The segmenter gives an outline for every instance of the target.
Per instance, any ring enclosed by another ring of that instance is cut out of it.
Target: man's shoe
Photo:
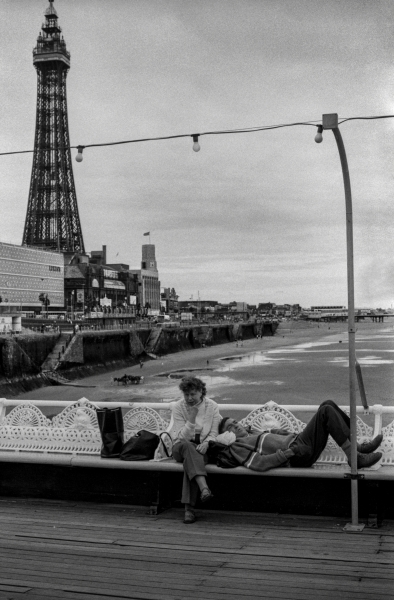
[[[364,454],[358,453],[357,456],[357,468],[359,469],[366,468],[370,467],[375,464],[380,460],[382,456],[382,452],[375,452],[377,453]],[[349,463],[350,465],[350,460]]]
[[[375,437],[375,438],[368,442],[364,442],[361,444],[357,444],[357,451],[360,453],[365,454],[369,454],[373,452],[379,447],[383,440],[383,436],[384,435],[380,434]]]

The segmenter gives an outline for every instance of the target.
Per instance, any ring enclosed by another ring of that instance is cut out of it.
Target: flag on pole
[[[149,236],[150,234],[150,232],[147,232],[142,235],[144,236]]]

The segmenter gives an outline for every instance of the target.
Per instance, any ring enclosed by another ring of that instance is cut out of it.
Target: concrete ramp
[[[151,354],[155,354],[155,351],[157,347],[162,333],[162,329],[153,329],[150,331],[150,335],[145,345],[144,351],[145,349],[146,354],[150,355]]]
[[[63,353],[63,348],[66,348],[67,342],[70,333],[62,332],[59,337],[53,349],[47,357],[43,364],[41,366],[41,371],[55,371],[59,365],[60,359]]]

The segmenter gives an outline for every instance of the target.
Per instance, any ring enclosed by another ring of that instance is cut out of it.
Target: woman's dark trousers
[[[290,460],[291,467],[310,467],[316,462],[326,446],[329,434],[331,435],[335,442],[340,446],[350,439],[350,418],[339,408],[335,402],[328,400],[321,404],[317,412],[290,446],[295,454]]]
[[[195,506],[199,495],[199,488],[194,478],[199,475],[203,476],[207,475],[205,464],[209,461],[207,454],[203,455],[196,450],[196,444],[190,441],[182,440],[174,444],[173,451],[173,458],[178,462],[183,463],[184,472],[182,494],[181,502],[185,504],[190,504],[191,506]]]

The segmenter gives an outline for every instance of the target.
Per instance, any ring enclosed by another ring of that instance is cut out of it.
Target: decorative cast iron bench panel
[[[45,416],[38,405],[50,406],[52,410],[61,403],[21,401],[0,400],[0,459],[2,451],[31,452],[94,455],[100,455],[101,441],[96,414],[96,410],[101,403],[95,404],[83,398],[76,402],[70,402],[55,416],[51,419]],[[301,432],[306,425],[303,421],[294,416],[290,408],[299,414],[305,412],[312,412],[315,407],[308,406],[284,407],[271,401],[253,409],[239,421],[244,425],[250,425],[257,429],[283,428],[296,433]],[[171,403],[163,403],[159,409],[157,403],[139,405],[120,403],[124,410],[125,441],[142,428],[157,433],[164,431],[169,427]],[[393,409],[375,405],[369,409],[374,416],[374,426],[369,425],[357,414],[357,438],[361,442],[382,432],[384,437],[381,447],[383,454],[381,465],[394,466],[394,420],[382,428],[382,417],[394,415]],[[342,451],[330,437],[328,443],[315,468],[321,468],[325,466],[347,465],[347,459]],[[221,405],[220,409],[224,415],[231,410],[249,410],[241,405]],[[13,407],[7,415],[6,406]],[[107,406],[114,406],[113,402]]]

